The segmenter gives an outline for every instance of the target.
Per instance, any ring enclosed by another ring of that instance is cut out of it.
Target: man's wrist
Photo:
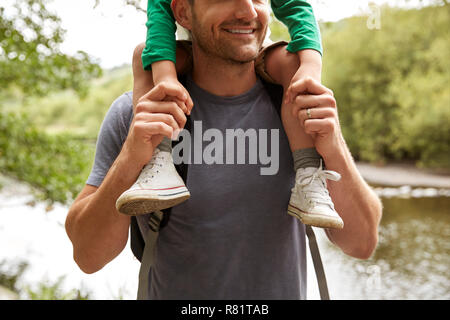
[[[344,140],[341,135],[338,148],[333,151],[325,153],[321,155],[326,165],[327,169],[342,172],[345,168],[349,168],[350,165],[353,161],[353,159]]]
[[[122,148],[116,160],[117,164],[121,167],[123,167],[128,171],[132,172],[136,171],[140,171],[150,160],[154,151],[150,149],[150,145],[143,143],[137,143],[134,138],[130,132],[124,143]],[[148,153],[147,154],[147,150],[152,152]],[[132,127],[134,124],[132,122]],[[132,128],[130,126],[130,131]]]

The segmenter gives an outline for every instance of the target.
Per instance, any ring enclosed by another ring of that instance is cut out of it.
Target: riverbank
[[[450,189],[450,173],[444,173],[436,172],[426,169],[421,169],[409,164],[389,164],[382,166],[377,166],[369,163],[357,162],[357,167],[362,176],[369,184],[385,186],[398,186],[425,187]]]

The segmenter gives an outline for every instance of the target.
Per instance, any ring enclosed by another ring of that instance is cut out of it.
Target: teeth
[[[254,31],[252,30],[245,30],[233,29],[231,29],[226,31],[229,31],[231,33],[248,34],[250,34]]]

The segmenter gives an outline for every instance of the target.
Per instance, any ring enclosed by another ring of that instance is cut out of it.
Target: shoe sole
[[[171,191],[171,193],[160,193],[156,194],[154,189],[150,194],[149,190],[135,190],[125,193],[117,200],[116,207],[119,212],[126,215],[135,216],[146,214],[159,210],[161,210],[175,206],[189,199],[190,198],[190,194],[186,187],[182,187]]]
[[[306,225],[323,228],[330,228],[341,229],[345,226],[342,220],[338,218],[328,216],[328,215],[317,214],[307,213],[289,204],[288,207],[287,213],[292,216],[298,219]]]

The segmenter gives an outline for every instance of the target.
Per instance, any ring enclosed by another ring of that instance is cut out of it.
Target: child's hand
[[[321,84],[321,77],[322,65],[321,56],[319,52],[311,49],[306,49],[298,52],[297,53],[300,62],[300,66],[292,78],[289,85],[285,95],[287,103],[291,103],[296,96],[300,94],[310,93],[312,92],[297,92],[294,84],[302,81],[308,79],[312,79]]]
[[[292,78],[285,95],[285,103],[292,103],[295,98],[300,94],[313,93],[308,91],[298,92],[299,88],[302,88],[306,90],[309,89],[302,86],[295,85],[302,82],[308,79],[312,79],[320,83],[321,79],[320,71],[317,70],[316,66],[309,65],[304,63],[299,68]]]
[[[177,94],[176,96],[169,96],[165,97],[165,101],[172,101],[177,102],[184,113],[190,115],[191,111],[193,107],[193,102],[188,92],[184,87],[178,80],[174,65],[171,61],[162,60],[164,61],[159,61],[152,64],[153,81],[155,87],[160,84],[163,84],[173,89]]]

